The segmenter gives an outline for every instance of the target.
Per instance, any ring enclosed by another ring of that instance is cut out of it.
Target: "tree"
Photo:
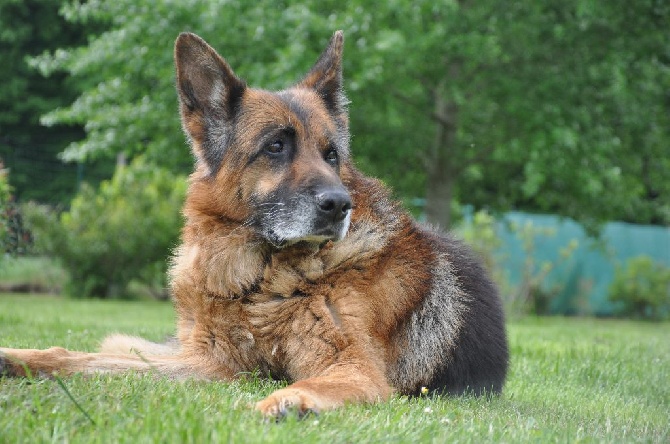
[[[4,158],[6,166],[12,170],[12,181],[17,197],[24,200],[33,199],[51,203],[66,203],[76,190],[77,176],[77,165],[64,165],[56,156],[71,142],[85,136],[81,125],[46,128],[39,123],[40,115],[72,102],[78,93],[76,84],[61,72],[55,72],[47,79],[29,66],[28,58],[46,51],[85,43],[85,27],[71,24],[58,15],[59,2],[51,0],[0,0],[0,58],[4,61],[0,66],[0,156]]]
[[[403,129],[401,143],[422,157],[426,172],[426,210],[429,220],[446,227],[451,223],[451,199],[499,210],[512,208],[555,213],[572,217],[591,228],[608,219],[661,224],[670,224],[670,149],[670,117],[668,102],[670,40],[665,30],[670,20],[668,5],[652,1],[629,3],[581,0],[543,2],[455,1],[437,5],[433,2],[405,1],[386,2],[359,15],[358,21],[369,28],[365,48],[368,65],[360,71],[375,73],[370,85],[375,97],[364,102],[380,104],[389,112],[380,115],[364,105],[364,115],[380,118],[375,126],[382,128],[386,122]],[[372,131],[383,138],[386,132]]]
[[[264,0],[259,2],[203,0],[177,1],[142,1],[121,0],[115,1],[73,2],[62,10],[69,21],[77,22],[98,21],[110,24],[109,29],[90,41],[89,46],[73,50],[60,50],[34,59],[34,64],[47,74],[63,68],[75,79],[85,79],[93,84],[68,107],[54,110],[42,119],[47,124],[85,124],[87,134],[84,140],[72,142],[62,154],[69,161],[86,161],[122,152],[131,157],[145,152],[147,160],[181,171],[190,170],[192,161],[180,129],[175,91],[172,55],[174,39],[181,31],[193,31],[204,36],[227,57],[232,66],[252,84],[273,88],[297,80],[296,73],[306,69],[318,54],[317,48],[322,42],[301,34],[307,29],[313,33],[313,21],[309,20],[309,27],[300,23],[309,11],[302,6]],[[321,32],[323,40],[327,40],[330,31]],[[313,39],[312,49],[304,46]]]
[[[202,34],[252,86],[284,87],[309,67],[334,28],[346,30],[345,74],[351,105],[353,148],[363,169],[387,179],[404,198],[425,194],[427,219],[446,228],[452,223],[452,202],[499,210],[518,209],[556,213],[572,217],[592,228],[608,218],[659,224],[670,224],[670,132],[667,93],[670,81],[668,36],[669,7],[659,0],[629,3],[582,0],[526,2],[395,0],[381,3],[359,0],[342,5],[333,1],[274,2],[212,1],[115,1],[74,2],[64,11],[71,21],[100,20],[110,23],[110,29],[78,51],[59,51],[36,62],[47,71],[62,67],[76,77],[94,82],[70,107],[48,114],[46,122],[86,124],[87,138],[70,145],[63,156],[79,161],[122,151],[132,155],[146,152],[149,160],[180,169],[189,168],[190,160],[179,135],[171,54],[173,38],[183,29]]]

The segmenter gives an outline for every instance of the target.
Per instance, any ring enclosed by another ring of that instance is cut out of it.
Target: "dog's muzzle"
[[[329,240],[337,241],[343,239],[349,228],[352,210],[352,199],[344,187],[336,186],[323,186],[301,195],[296,195],[289,199],[276,201],[270,205],[263,205],[258,222],[261,233],[274,245],[281,247],[301,242],[320,244]]]

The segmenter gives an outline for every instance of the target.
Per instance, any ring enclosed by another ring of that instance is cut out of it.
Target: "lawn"
[[[398,396],[375,406],[353,406],[300,420],[292,416],[278,423],[266,423],[248,407],[281,384],[257,379],[252,375],[232,383],[178,382],[135,375],[84,377],[77,376],[60,381],[42,380],[0,379],[0,442],[79,442],[178,443],[237,442],[314,442],[343,443],[380,442],[639,442],[670,442],[670,324],[567,318],[529,318],[509,324],[512,359],[508,381],[503,396],[490,400],[466,397],[447,398],[429,395],[415,399]],[[158,341],[173,332],[173,313],[169,303],[73,300],[50,296],[17,296],[0,294],[0,346],[40,348],[56,345],[91,351],[106,334],[117,331],[140,335]],[[82,410],[68,396],[72,395]]]

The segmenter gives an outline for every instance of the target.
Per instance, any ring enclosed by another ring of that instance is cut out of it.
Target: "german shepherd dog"
[[[248,87],[213,48],[195,34],[181,33],[174,46],[181,120],[196,160],[183,212],[186,220],[170,269],[170,284],[178,319],[176,341],[163,345],[124,335],[113,335],[104,340],[99,353],[74,352],[56,347],[45,350],[1,349],[0,371],[11,376],[84,373],[148,372],[181,379],[231,380],[248,371],[292,382],[255,405],[267,417],[279,417],[292,410],[301,413],[331,409],[350,403],[371,403],[387,399],[392,393],[417,394],[424,388],[446,394],[501,392],[508,367],[508,349],[501,305],[496,289],[479,263],[462,243],[417,224],[390,196],[383,184],[356,171],[350,156],[347,105],[342,86],[343,33],[337,31],[314,66],[299,84],[277,93]]]

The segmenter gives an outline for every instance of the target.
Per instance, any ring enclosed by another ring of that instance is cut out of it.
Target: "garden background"
[[[24,257],[16,264],[2,263],[0,289],[33,288],[81,296],[130,297],[146,294],[165,299],[165,260],[176,243],[181,222],[179,211],[192,161],[179,125],[172,58],[173,39],[187,29],[205,37],[251,85],[275,89],[294,83],[310,67],[334,30],[343,29],[346,37],[344,67],[351,116],[352,150],[360,169],[385,181],[416,216],[445,229],[455,229],[485,256],[512,311],[596,315],[622,314],[661,319],[670,316],[668,287],[670,260],[670,49],[670,5],[663,1],[613,2],[586,0],[528,2],[410,1],[371,2],[190,0],[186,1],[104,1],[0,0],[0,135],[0,251]],[[55,276],[32,284],[21,270],[33,267]]]
[[[353,156],[362,171],[381,178],[417,218],[454,232],[476,248],[500,287],[510,324],[513,360],[509,389],[500,409],[488,410],[484,401],[443,401],[441,419],[427,425],[427,436],[409,425],[390,437],[423,436],[497,438],[512,441],[536,438],[665,441],[669,429],[660,412],[668,412],[670,367],[667,331],[670,303],[670,3],[663,0],[616,1],[594,0],[493,1],[445,0],[338,1],[146,0],[0,0],[0,339],[2,346],[49,346],[53,337],[88,350],[124,318],[123,312],[143,314],[170,312],[165,272],[171,250],[177,245],[187,177],[193,162],[179,123],[172,54],[178,32],[193,31],[207,40],[250,85],[275,90],[294,83],[309,69],[335,29],[345,33],[344,74],[349,105]],[[92,438],[67,429],[72,407],[56,385],[34,385],[26,392],[19,383],[0,380],[0,412],[22,413],[20,425],[0,422],[12,439],[37,430],[44,440]],[[109,316],[109,326],[95,330],[95,323],[77,324],[77,315]],[[147,327],[151,337],[169,334],[171,317]],[[185,440],[212,436],[209,422],[192,434],[179,428]],[[594,393],[582,413],[580,395],[585,380]],[[410,417],[422,423],[428,400],[420,400]],[[250,397],[257,387],[243,385],[232,396]],[[40,404],[42,389],[49,393],[56,405]],[[69,411],[45,429],[45,417]],[[119,431],[134,412],[120,413]],[[557,417],[577,428],[547,424]],[[544,315],[581,315],[584,319],[549,318]],[[444,435],[447,426],[457,424],[456,435]],[[159,419],[146,435],[157,438]],[[574,418],[556,407],[585,414]],[[382,407],[370,414],[393,416]],[[291,434],[267,434],[280,441]],[[142,382],[148,393],[156,388],[149,382]],[[649,414],[631,414],[636,407]]]

